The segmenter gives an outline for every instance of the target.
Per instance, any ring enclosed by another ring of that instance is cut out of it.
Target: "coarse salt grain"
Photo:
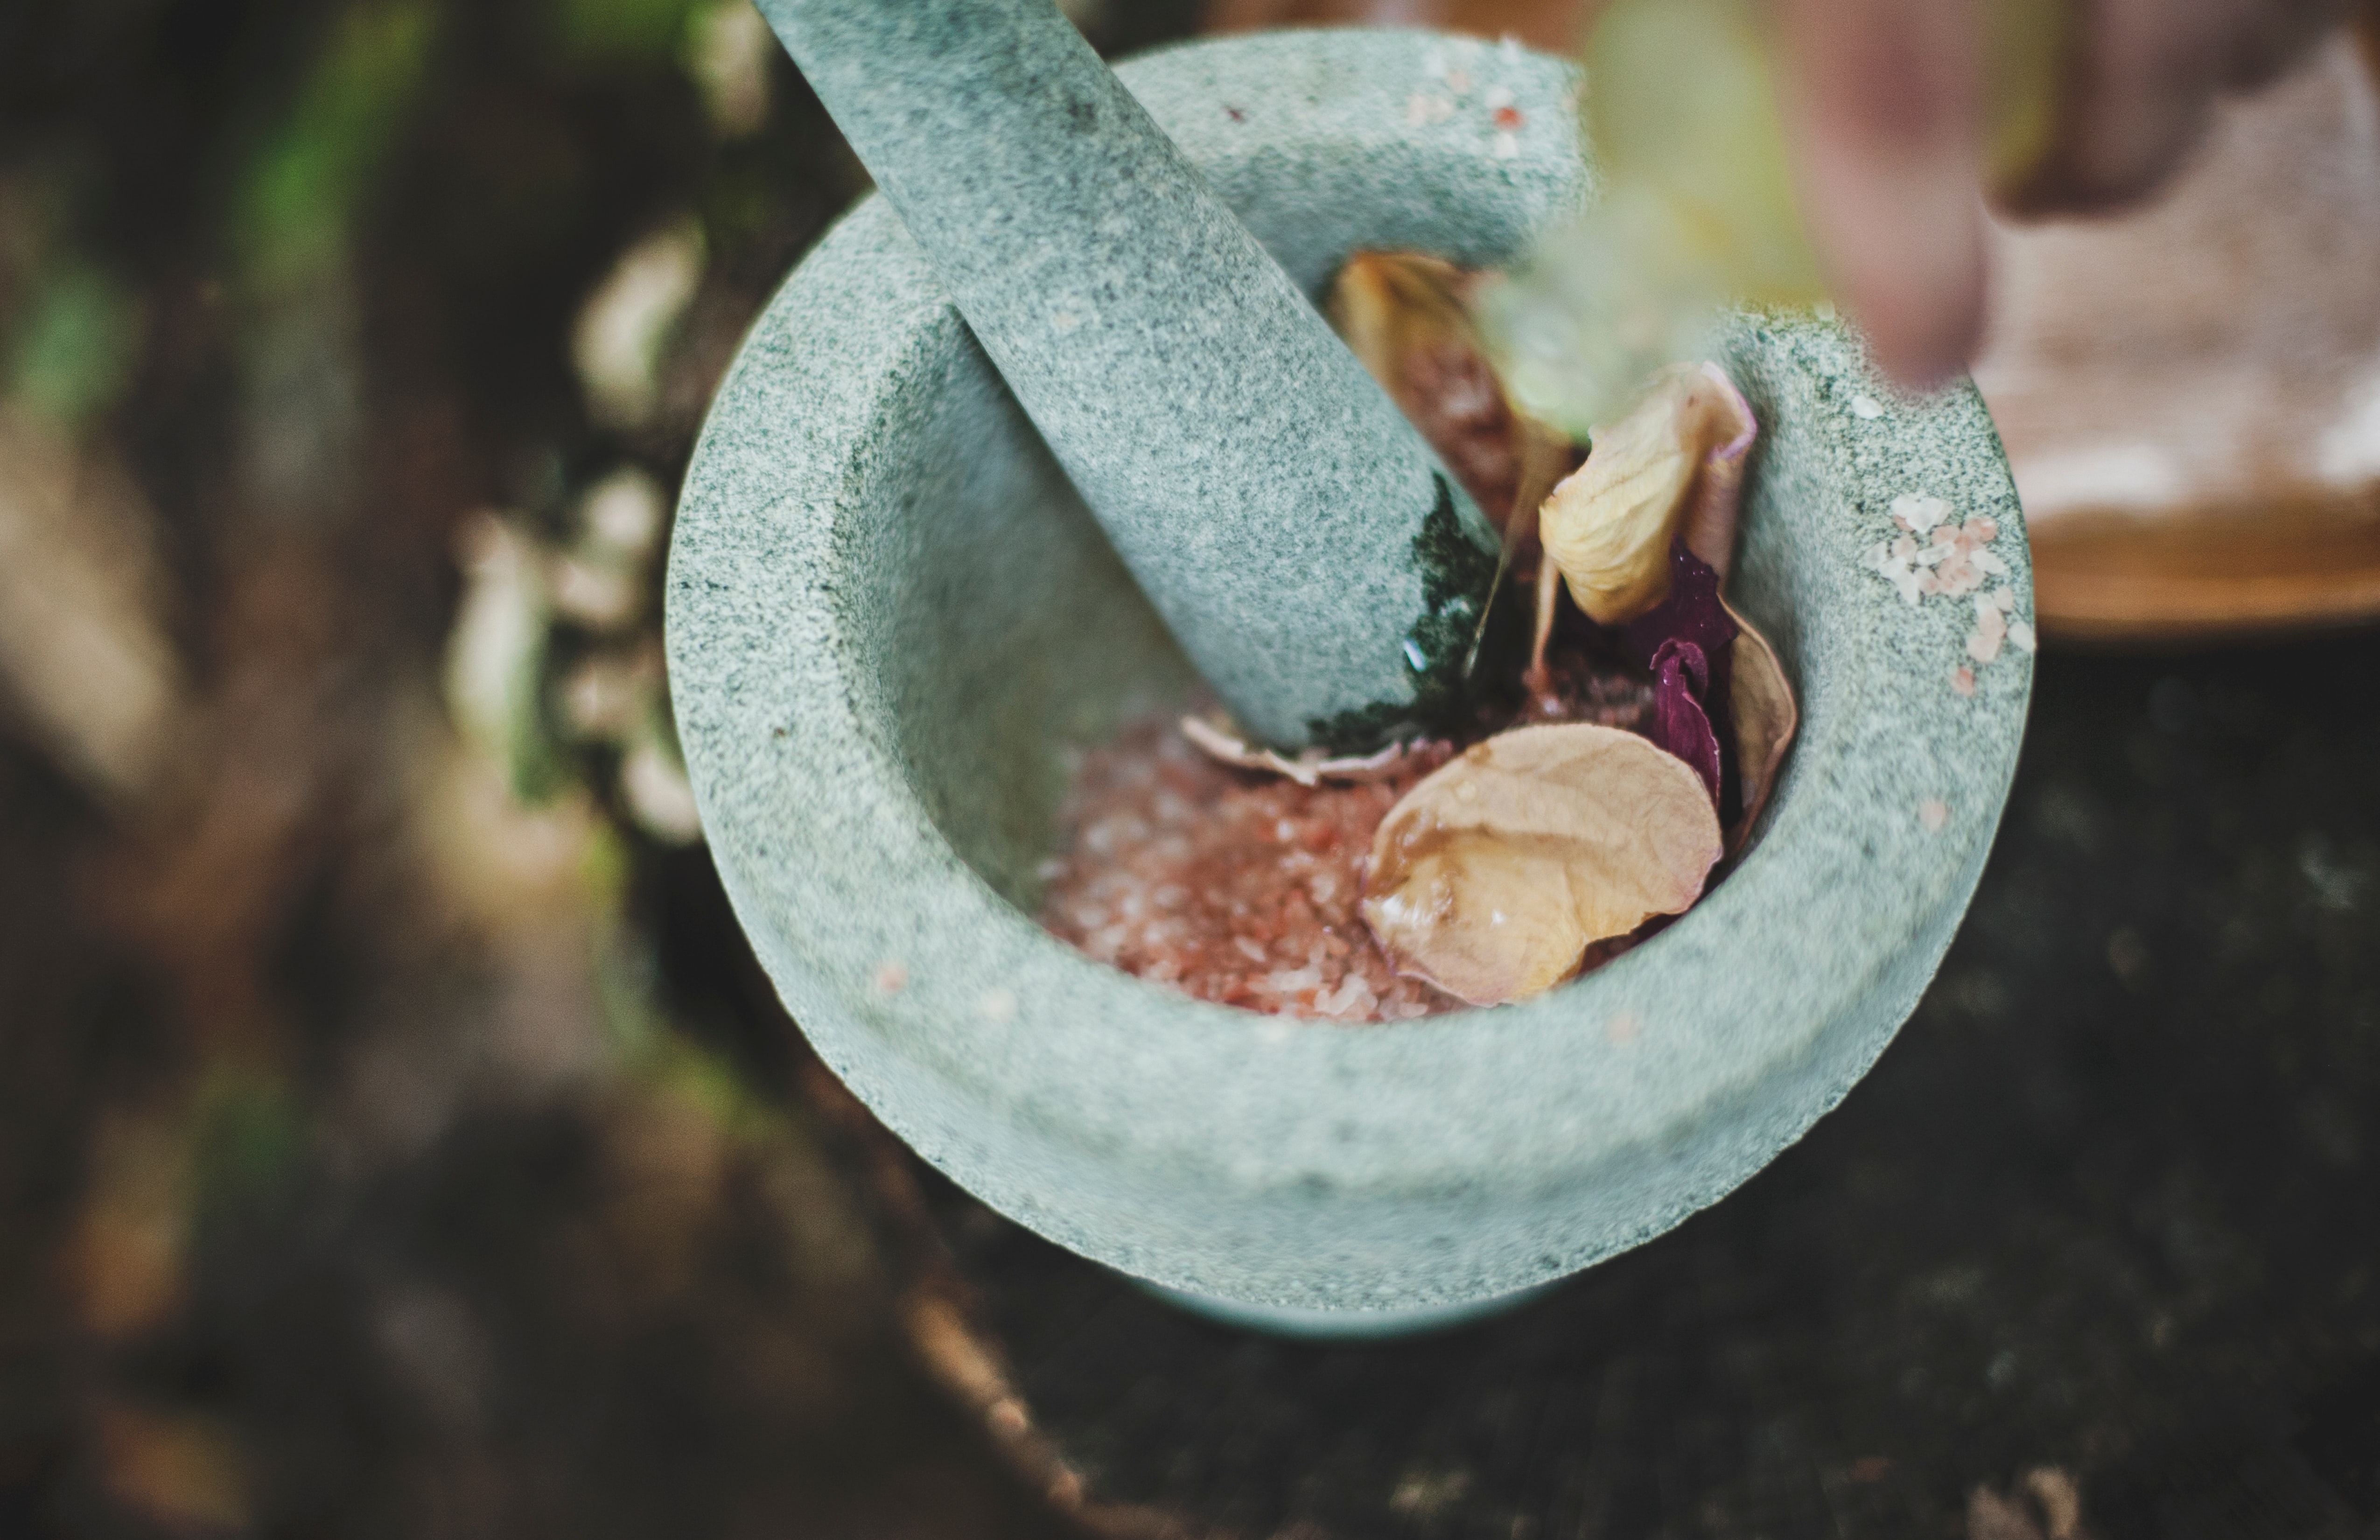
[[[1883,415],[1883,406],[1872,397],[1863,394],[1854,395],[1850,404],[1852,414],[1863,420],[1876,420]]]
[[[1942,522],[1952,510],[1947,501],[1934,496],[1912,493],[1897,496],[1890,506],[1891,518],[1903,529],[1912,532],[1931,527]]]
[[[898,962],[887,961],[880,964],[874,976],[875,987],[885,995],[895,995],[902,991],[908,984],[908,975],[905,968]]]
[[[1938,798],[1926,798],[1919,805],[1918,817],[1921,826],[1928,832],[1937,832],[1947,825],[1949,810],[1946,803]]]
[[[1407,102],[1405,116],[1408,125],[1419,127],[1441,123],[1451,120],[1455,111],[1455,103],[1447,97],[1427,93],[1415,93]]]
[[[1951,689],[1962,697],[1971,697],[1974,695],[1976,686],[1975,675],[1971,668],[1961,665],[1953,672],[1950,680]]]
[[[1988,663],[1995,659],[2007,634],[2007,621],[2001,610],[1982,595],[1975,600],[1979,624],[1968,637],[1966,646],[1968,653],[1977,663]]]
[[[1138,726],[1087,756],[1061,818],[1072,833],[1044,891],[1043,927],[1097,959],[1196,998],[1257,1011],[1348,1022],[1412,1019],[1461,1006],[1425,983],[1396,975],[1360,916],[1363,871],[1377,826],[1404,792],[1451,757],[1445,746],[1427,746],[1381,781],[1303,786],[1286,778],[1232,769],[1204,756],[1167,725]]]

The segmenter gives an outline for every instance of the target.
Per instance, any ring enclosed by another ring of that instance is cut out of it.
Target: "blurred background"
[[[710,394],[751,315],[866,178],[744,0],[0,0],[0,1535],[877,1535],[1527,1534],[2355,1534],[2380,1521],[2380,1331],[2369,1166],[2380,1064],[2372,637],[2336,580],[2379,562],[2362,385],[2380,328],[2371,76],[2346,38],[2272,98],[2314,127],[2240,127],[2163,233],[2034,236],[1984,374],[2034,499],[2066,497],[2086,539],[2042,568],[2077,595],[2070,635],[2201,637],[2312,619],[2350,627],[2303,641],[2045,658],[2035,733],[1974,925],[1871,1089],[1741,1196],[1593,1278],[1478,1377],[1475,1349],[1281,1351],[1178,1318],[1004,1228],[910,1166],[810,1058],[747,956],[704,855],[668,723],[656,605],[673,492]],[[1308,19],[1442,19],[1566,47],[1572,8],[1522,0],[1434,7],[1072,0],[1068,13],[1111,55],[1210,30]],[[2093,237],[2170,256],[2182,225],[2240,264],[2141,308],[2167,322],[2148,351],[2062,270],[2135,297]],[[1630,1475],[1432,1416],[1520,1387],[1565,1408],[1551,1425],[1642,1452]],[[2322,241],[2221,239],[2261,198],[2328,222]],[[1684,1378],[1563,1380],[1661,1345],[1716,1355]],[[2079,445],[2066,402],[2125,400],[2145,380],[2174,396]],[[2212,510],[2218,536],[2146,543],[2107,519]],[[2257,164],[2332,176],[2336,195],[2280,200]],[[2250,614],[2234,582],[2252,548],[2287,569]],[[2224,459],[2205,441],[2252,408],[2277,424]],[[2297,489],[2288,540],[2251,540],[2279,486]],[[1379,1376],[1444,1394],[1382,1402]]]
[[[977,1534],[1038,1533],[1032,1508],[895,1339],[893,1270],[856,1187],[792,1091],[802,1049],[749,964],[698,842],[662,695],[656,598],[671,496],[714,382],[765,295],[866,182],[749,5],[708,0],[22,0],[0,6],[0,1534]],[[1186,4],[1080,12],[1102,47],[1126,50],[1190,30]]]

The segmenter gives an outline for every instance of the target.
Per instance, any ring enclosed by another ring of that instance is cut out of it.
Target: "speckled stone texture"
[[[1475,506],[1283,272],[1049,0],[761,0],[767,16],[1177,639],[1247,729],[1277,746],[1369,751],[1451,702],[1494,570],[1495,534]],[[1570,77],[1544,60],[1488,55],[1472,94],[1500,87],[1537,126],[1500,166],[1513,190],[1548,209],[1576,205],[1586,185],[1562,103]],[[1198,102],[1196,116],[1280,118],[1296,82],[1249,80],[1243,100]],[[1405,110],[1402,98],[1347,103],[1360,112]],[[1492,154],[1494,141],[1473,127],[1475,148]]]
[[[1488,1299],[1563,1275],[1651,1237],[1735,1187],[1839,1101],[1907,1018],[1972,895],[2013,770],[2032,661],[2012,649],[1953,690],[1975,613],[1968,599],[1905,602],[1868,563],[1898,496],[1917,492],[1998,520],[2019,620],[2032,610],[2018,505],[1987,415],[1970,388],[1923,405],[1895,401],[1832,326],[1745,320],[1730,358],[1767,430],[1751,474],[1735,597],[1776,641],[1801,693],[1804,725],[1759,845],[1718,890],[1660,937],[1589,977],[1525,1004],[1403,1025],[1346,1028],[1286,1022],[1192,1001],[1090,962],[1034,927],[1035,866],[1050,848],[1068,750],[1185,691],[1194,675],[1004,391],[888,207],[866,203],[808,259],[758,324],[719,396],[684,491],[667,588],[670,674],[686,759],[722,877],[759,957],[825,1061],[903,1138],[991,1206],[1071,1249],[1146,1279],[1211,1298],[1342,1313]],[[1482,43],[1352,30],[1203,43],[1126,65],[1123,79],[1305,285],[1359,247],[1420,247],[1474,264],[1510,259],[1547,209],[1535,183],[1500,158],[1480,91],[1504,70],[1556,68]],[[1450,118],[1407,111],[1453,69],[1475,88]]]

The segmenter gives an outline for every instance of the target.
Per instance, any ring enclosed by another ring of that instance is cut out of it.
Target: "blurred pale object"
[[[1512,391],[1527,411],[1577,436],[1625,411],[1651,376],[1667,365],[1705,357],[1720,313],[1739,304],[1791,307],[1821,303],[1827,293],[1794,202],[1765,24],[1755,0],[1619,0],[1602,11],[1587,41],[1582,120],[1604,181],[1599,197],[1579,220],[1548,234],[1523,265],[1480,293],[1483,324]]]
[[[776,52],[773,39],[758,10],[747,0],[717,0],[688,17],[684,62],[702,95],[714,132],[723,139],[747,138],[764,126],[770,110],[770,69]]]
[[[1976,376],[2004,437],[2031,527],[2042,626],[2063,635],[2173,635],[2348,620],[2380,612],[2380,97],[2367,56],[2343,33],[2274,88],[2219,107],[2214,130],[2189,167],[2158,200],[2120,218],[1997,229],[1993,326]]]
[[[103,445],[80,450],[43,420],[0,411],[0,681],[45,748],[89,790],[117,805],[140,800],[161,782],[179,714],[181,668],[162,618],[167,584],[155,550],[155,518],[132,479]]]
[[[649,423],[659,402],[658,372],[664,346],[696,294],[704,268],[704,245],[699,225],[689,217],[650,235],[625,251],[583,307],[573,333],[573,358],[592,415],[601,426],[632,430]]]
[[[1489,37],[1512,36],[1548,52],[1567,53],[1576,46],[1589,6],[1581,0],[1209,0],[1203,16],[1204,30],[1218,32],[1338,23],[1437,28]]]

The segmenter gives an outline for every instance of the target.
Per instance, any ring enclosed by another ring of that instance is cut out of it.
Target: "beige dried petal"
[[[1676,366],[1663,372],[1640,405],[1617,425],[1597,429],[1585,465],[1557,486],[1539,512],[1539,538],[1582,611],[1601,624],[1622,624],[1661,601],[1669,590],[1669,546],[1694,514],[1690,549],[1724,576],[1733,544],[1734,509],[1752,424],[1741,396],[1716,369]],[[1706,464],[1718,457],[1708,506],[1696,494]]]
[[[1754,625],[1722,599],[1722,604],[1740,630],[1731,649],[1730,721],[1735,741],[1742,790],[1742,813],[1728,833],[1727,847],[1731,854],[1744,845],[1773,793],[1783,760],[1798,728],[1798,706],[1789,680],[1774,649]]]
[[[1720,390],[1705,425],[1708,439],[1700,471],[1679,532],[1690,552],[1714,570],[1723,584],[1730,574],[1744,477],[1757,430],[1752,408],[1732,382],[1716,364],[1706,362],[1700,371]]]
[[[1420,782],[1390,810],[1375,837],[1362,912],[1395,966],[1476,1005],[1527,999],[1572,975],[1589,942],[1631,933],[1654,915],[1682,913],[1695,901],[1722,847],[1715,812],[1701,781],[1684,762],[1633,734],[1585,723],[1520,728],[1487,740]]]
[[[1536,506],[1575,461],[1568,439],[1513,408],[1464,299],[1472,275],[1439,259],[1408,253],[1364,252],[1351,258],[1334,281],[1324,309],[1342,337],[1510,541],[1533,532]],[[1516,532],[1510,527],[1517,510],[1529,527]]]
[[[1397,770],[1418,745],[1397,742],[1369,756],[1331,758],[1319,749],[1308,748],[1293,758],[1250,744],[1230,722],[1216,723],[1193,716],[1184,716],[1177,724],[1186,740],[1210,758],[1235,768],[1278,773],[1303,786],[1315,787],[1324,781],[1358,782],[1382,779]]]

